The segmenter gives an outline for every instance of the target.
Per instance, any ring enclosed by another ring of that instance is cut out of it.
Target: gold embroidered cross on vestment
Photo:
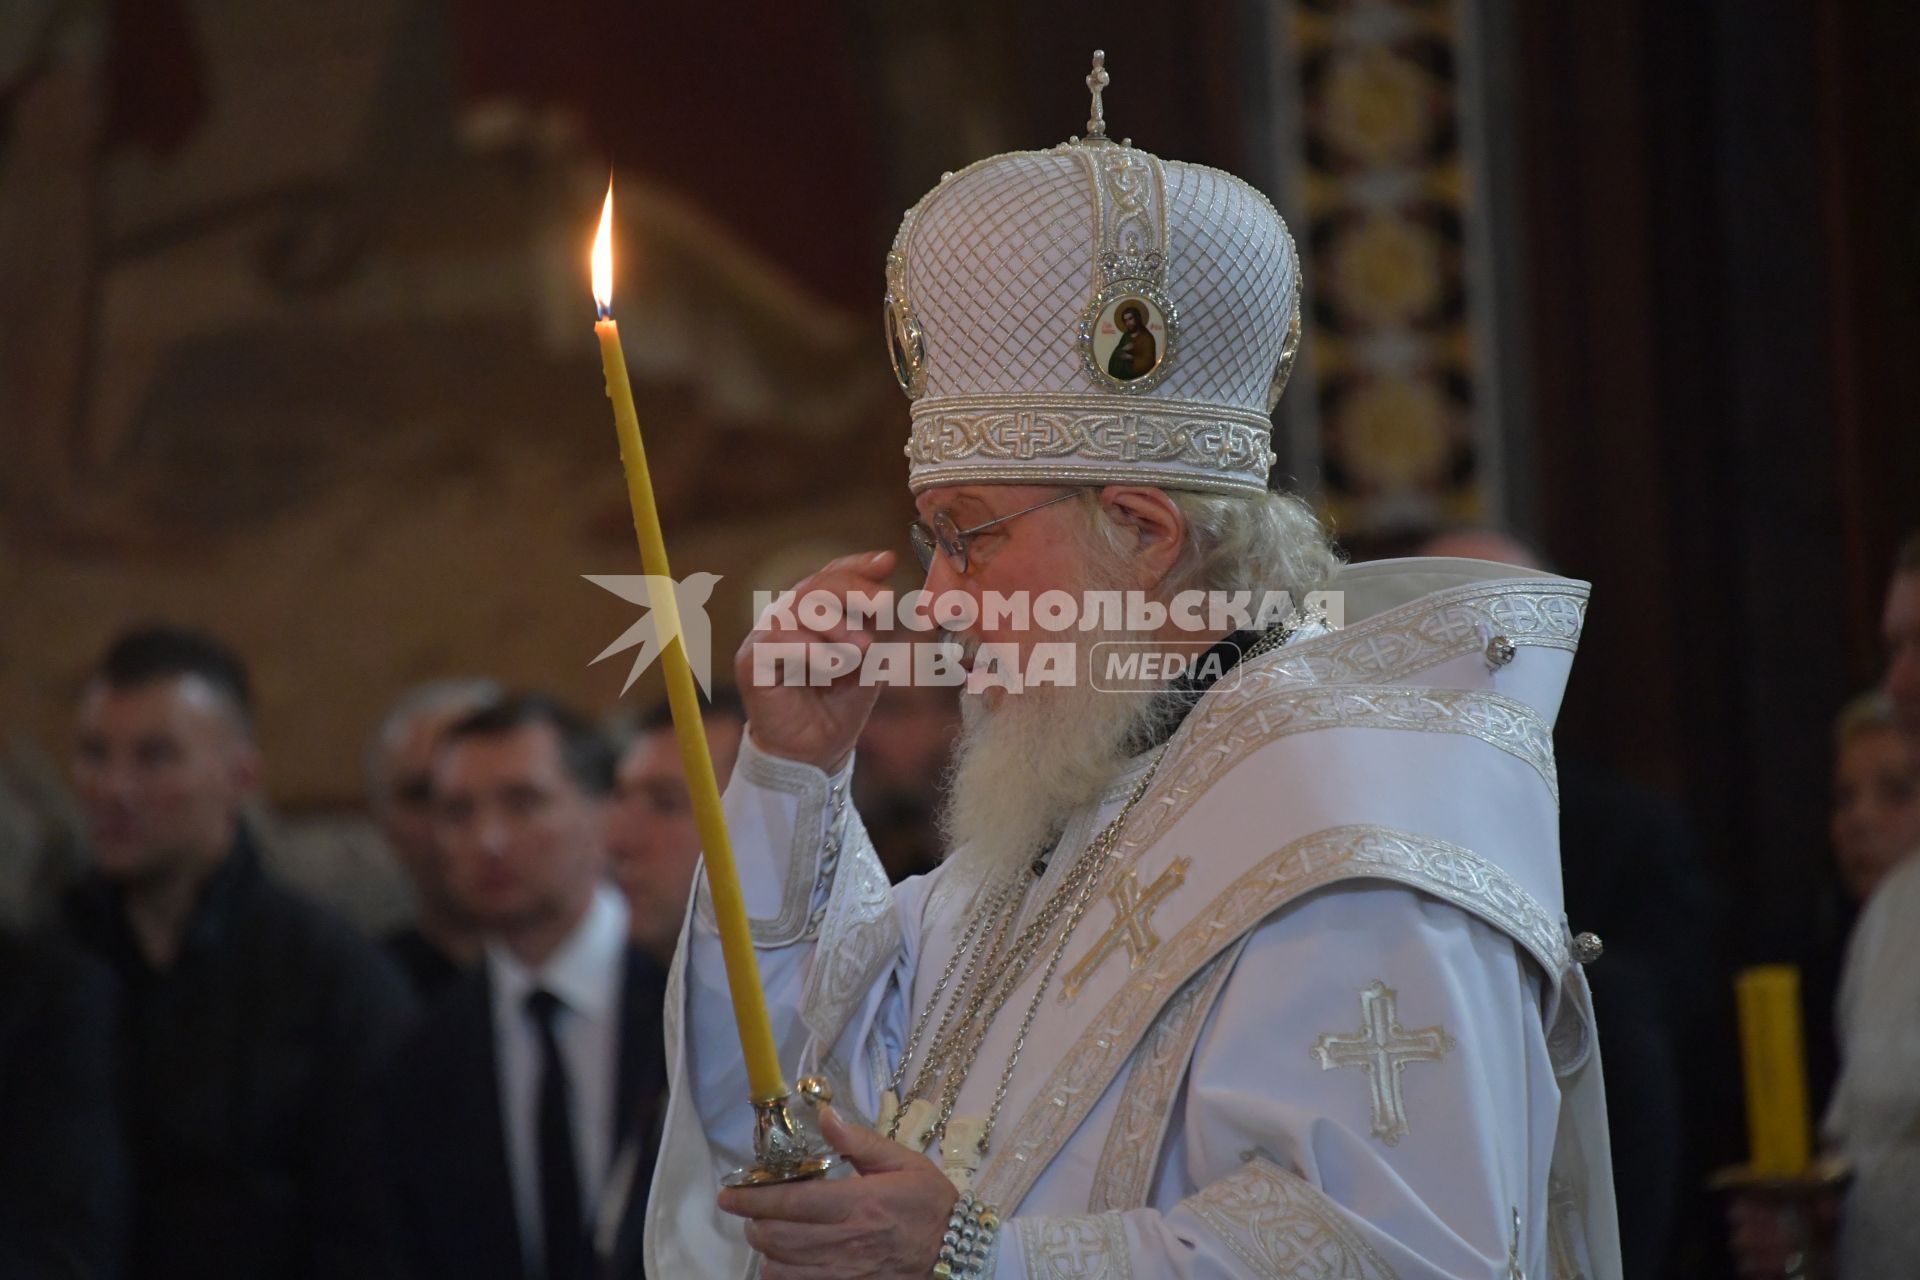
[[[1397,992],[1377,980],[1361,993],[1363,1018],[1360,1032],[1350,1036],[1323,1034],[1312,1051],[1324,1070],[1358,1066],[1368,1074],[1372,1094],[1371,1133],[1392,1147],[1409,1131],[1400,1073],[1409,1061],[1441,1061],[1456,1044],[1440,1025],[1407,1033],[1398,1025]]]
[[[1108,957],[1125,945],[1131,968],[1137,969],[1159,945],[1160,939],[1151,926],[1151,916],[1161,901],[1182,885],[1191,860],[1183,857],[1175,859],[1143,892],[1134,871],[1129,870],[1108,893],[1116,907],[1114,921],[1107,931],[1066,975],[1062,985],[1063,1000],[1071,1001],[1086,982],[1091,979]]]

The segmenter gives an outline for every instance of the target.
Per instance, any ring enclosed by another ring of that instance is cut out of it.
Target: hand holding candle
[[[789,1091],[778,1060],[738,876],[727,831],[695,687],[671,591],[651,601],[661,633],[672,637],[661,657],[673,722],[705,858],[706,871],[753,1100],[762,1104],[786,1098]],[[600,317],[594,328],[602,351],[608,397],[612,401],[644,573],[668,579],[671,575],[617,326],[612,317],[612,187],[610,183],[592,253],[593,290]]]

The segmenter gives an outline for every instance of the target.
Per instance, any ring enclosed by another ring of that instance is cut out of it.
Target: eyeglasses
[[[946,511],[937,512],[931,523],[916,521],[909,527],[909,537],[923,572],[930,572],[936,551],[944,553],[960,574],[968,571],[967,539],[974,534],[1032,512],[1076,496],[1078,489],[1071,489],[1065,493],[1026,508],[994,518],[964,530],[957,529]]]

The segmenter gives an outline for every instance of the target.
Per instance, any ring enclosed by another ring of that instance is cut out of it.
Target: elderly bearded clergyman
[[[690,911],[667,1007],[674,1088],[647,1233],[654,1277],[810,1277],[1572,1277],[1618,1280],[1619,1264],[1597,1053],[1581,965],[1599,949],[1562,919],[1552,725],[1585,612],[1584,584],[1471,561],[1390,562],[1343,570],[1306,506],[1268,488],[1270,417],[1297,343],[1301,293],[1294,245],[1267,199],[1227,173],[1157,158],[1104,136],[1097,89],[1089,136],[1046,151],[999,155],[947,177],[905,217],[888,262],[887,317],[896,369],[913,406],[909,466],[931,592],[1223,591],[1342,592],[1344,626],[1302,613],[1257,632],[1205,634],[1232,666],[1222,678],[1123,694],[1077,684],[970,693],[944,821],[952,855],[934,872],[890,889],[847,797],[854,745],[876,693],[852,674],[826,687],[752,686],[755,647],[794,640],[871,641],[858,627],[814,635],[769,615],[739,654],[750,728],[725,803],[785,1063],[828,1076],[837,1096],[822,1129],[858,1172],[814,1182],[715,1192],[726,1170],[752,1162],[748,1092],[705,885]],[[1115,380],[1091,351],[1100,316],[1121,296],[1148,299],[1165,319],[1159,362],[1145,377]],[[894,567],[889,552],[829,564],[800,589],[873,592]],[[963,640],[1030,647],[1060,635],[981,624]],[[1156,636],[1076,633],[1084,655],[1101,639],[1193,640],[1170,623]]]

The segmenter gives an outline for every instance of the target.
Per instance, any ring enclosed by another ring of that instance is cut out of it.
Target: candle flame
[[[613,192],[611,176],[591,254],[592,291],[601,317],[608,318],[611,314],[613,287],[612,237]]]

